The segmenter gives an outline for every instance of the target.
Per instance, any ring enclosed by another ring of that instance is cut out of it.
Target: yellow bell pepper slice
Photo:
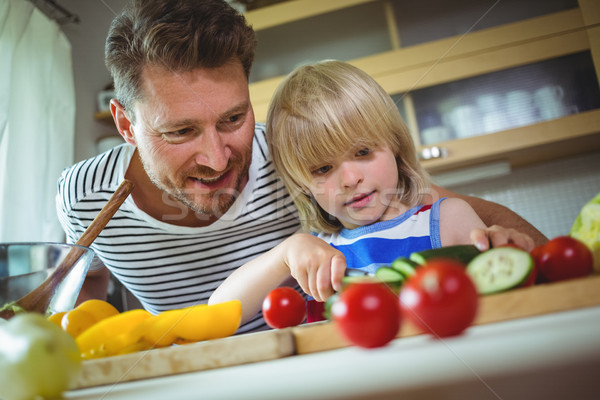
[[[147,321],[144,328],[143,339],[153,346],[159,347],[167,346],[176,343],[186,343],[221,338],[233,335],[237,330],[241,322],[241,302],[236,300],[211,305],[202,304],[176,310],[166,311]]]
[[[123,353],[123,349],[130,348],[140,349],[139,346],[132,346],[139,342],[142,335],[141,325],[143,321],[152,317],[148,311],[140,309],[135,309],[118,314],[104,319],[93,325],[82,333],[76,338],[76,342],[84,359],[96,358],[115,355]]]

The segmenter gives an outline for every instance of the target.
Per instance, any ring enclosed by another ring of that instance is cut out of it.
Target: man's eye
[[[229,117],[227,120],[227,122],[237,122],[241,117],[241,115],[237,114],[239,115],[234,115]]]
[[[178,130],[166,132],[164,135],[171,137],[177,137],[184,136],[190,132],[192,130],[189,128],[184,128]]]
[[[183,136],[189,133],[192,130],[189,128],[185,128],[176,131],[173,133],[177,136]]]
[[[227,124],[225,125],[237,124],[243,121],[243,114],[237,114],[229,116],[221,121],[223,122],[221,123]]]
[[[187,140],[187,138],[191,137],[193,130],[192,128],[184,128],[182,129],[176,130],[163,133],[163,138],[167,141],[172,143],[176,143],[181,142],[185,140]]]

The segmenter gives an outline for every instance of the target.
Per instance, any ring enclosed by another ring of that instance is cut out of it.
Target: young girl
[[[291,73],[275,93],[267,116],[267,139],[275,167],[297,206],[303,228],[314,235],[296,234],[271,251],[236,270],[211,297],[211,303],[236,298],[242,301],[244,318],[256,314],[265,295],[291,275],[306,293],[321,301],[340,286],[345,266],[371,272],[401,256],[408,256],[411,252],[451,245],[470,243],[471,230],[487,228],[473,209],[464,200],[453,198],[441,199],[430,204],[429,178],[419,162],[411,136],[390,96],[366,73],[346,62],[327,61],[300,67]],[[321,244],[330,244],[334,250],[329,251]]]

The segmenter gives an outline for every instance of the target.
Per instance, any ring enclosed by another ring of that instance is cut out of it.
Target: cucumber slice
[[[405,279],[401,273],[390,267],[381,267],[376,270],[375,277],[382,281],[386,283],[402,283]]]
[[[499,292],[511,289],[519,286],[524,283],[534,268],[534,263],[533,259],[529,253],[523,250],[509,247],[494,248],[482,253],[473,259],[468,265],[466,270],[467,274],[471,277],[479,293],[485,295]]]
[[[395,292],[399,292],[400,288],[405,280],[404,276],[399,272],[390,267],[381,267],[376,270],[375,278],[384,283],[389,287]]]
[[[473,259],[481,253],[474,245],[456,245],[452,246],[448,246],[435,249],[431,249],[412,253],[408,258],[418,264],[424,264],[429,260],[436,258],[442,258],[453,259],[466,265]]]
[[[399,257],[391,263],[391,268],[399,272],[407,279],[416,273],[416,268],[420,265],[406,257]]]
[[[342,279],[342,285],[346,285],[358,282],[376,282],[380,281],[379,279],[374,276],[370,275],[351,275],[349,276],[344,276]]]

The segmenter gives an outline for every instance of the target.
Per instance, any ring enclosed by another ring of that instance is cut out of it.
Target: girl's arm
[[[472,243],[471,234],[474,229],[488,229],[473,209],[466,201],[458,198],[447,198],[440,203],[440,208],[439,223],[442,246],[447,246]]]
[[[318,301],[325,301],[336,290],[340,288],[346,265],[344,255],[322,240],[309,234],[299,233],[288,238],[277,246],[235,270],[212,294],[208,303],[213,304],[236,299],[242,302],[242,323],[249,321],[261,308],[263,300],[270,291],[284,284],[290,277],[294,278],[305,292],[313,297]]]

